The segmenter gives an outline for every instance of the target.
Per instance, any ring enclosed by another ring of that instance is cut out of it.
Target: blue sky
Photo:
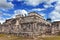
[[[27,14],[30,12],[33,12],[34,11],[43,16],[45,19],[50,18],[53,20],[51,21],[59,21],[60,19],[60,0],[0,0],[0,22],[2,23],[7,19],[14,18],[16,16],[14,15],[20,14],[24,14],[22,15]]]

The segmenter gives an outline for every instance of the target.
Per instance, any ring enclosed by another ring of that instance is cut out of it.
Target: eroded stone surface
[[[34,12],[32,12],[27,15],[29,16],[21,16],[17,15],[16,18],[9,19],[4,22],[3,24],[0,24],[0,33],[13,34],[17,34],[17,36],[23,36],[28,37],[26,36],[33,37],[40,35],[44,35],[51,34],[55,34],[56,30],[55,32],[55,24],[53,23],[51,23],[47,21],[43,18],[44,17]],[[59,28],[60,28],[60,27],[59,26]]]

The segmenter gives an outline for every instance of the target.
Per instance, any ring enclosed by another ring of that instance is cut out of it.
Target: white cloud
[[[57,4],[55,6],[55,10],[50,13],[50,18],[51,16],[52,21],[60,21],[60,0],[57,0]]]
[[[4,21],[5,23],[5,20],[0,20],[1,25]]]
[[[26,10],[22,10],[18,9],[20,10],[15,10],[13,15],[12,18],[16,18],[14,17],[19,14],[21,15],[24,15],[25,17],[25,13],[27,16],[28,12]]]
[[[15,10],[15,12],[14,10],[15,14],[23,14],[21,15],[27,14],[27,11],[25,10]]]
[[[6,16],[11,16],[11,14],[5,13],[4,14],[1,10],[0,13],[0,23],[6,22],[5,21],[8,17]],[[5,15],[7,18],[4,18]]]
[[[47,4],[43,6],[46,8],[51,7],[55,7],[52,5]]]
[[[7,0],[0,0],[0,9],[9,9],[14,7],[14,6],[11,2],[7,2]]]
[[[5,16],[11,16],[11,14],[5,13],[2,14]]]
[[[25,4],[29,5],[36,6],[44,2],[45,4],[46,5],[51,6],[51,2],[52,3],[59,0],[25,0]]]
[[[50,15],[49,15],[53,22],[54,21],[59,21],[60,19],[60,13],[54,10],[51,14],[50,12]]]
[[[42,3],[42,0],[25,0],[25,4],[35,6],[40,5],[38,4]]]
[[[39,14],[42,15],[43,17],[47,14],[42,13]]]
[[[11,14],[7,13],[2,13],[4,12],[0,11],[0,17],[5,16],[11,16]]]
[[[22,10],[18,9],[20,10],[15,10],[13,16],[12,14],[4,13],[1,11],[0,12],[0,21],[1,23],[5,22],[6,19],[15,18],[16,15],[20,14],[25,16],[26,13],[26,16],[28,12],[26,10]],[[2,16],[8,16],[10,17],[5,18]]]
[[[60,3],[58,2],[55,6],[55,10],[59,12],[60,10]]]
[[[5,22],[5,18],[1,17],[0,18],[0,23],[1,23]]]
[[[44,1],[45,3],[44,7],[46,8],[50,7],[54,7],[55,6],[51,5],[51,3],[59,1],[57,0],[46,0]]]
[[[47,4],[50,4],[54,2],[58,1],[60,0],[45,0],[43,1]]]
[[[46,9],[37,8],[35,8],[30,11],[41,11]]]
[[[9,9],[13,8],[14,6],[11,2],[7,2],[7,0],[0,0],[0,9],[5,10],[3,11],[7,11]],[[4,12],[0,11],[0,22],[2,23],[7,19],[2,16],[11,16],[11,15],[7,13],[2,13]]]

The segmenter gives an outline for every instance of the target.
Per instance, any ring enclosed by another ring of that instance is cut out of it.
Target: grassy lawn
[[[60,40],[60,36],[56,37],[45,37],[44,40]]]
[[[27,40],[27,38],[14,36],[12,35],[0,34],[0,40]],[[60,36],[53,36],[49,37],[40,38],[42,37],[40,37],[36,40],[42,40],[40,39],[45,40],[60,40]],[[29,39],[32,40],[34,39]]]
[[[0,40],[26,40],[28,38],[23,37],[19,37],[11,35],[1,34],[0,35]]]
[[[47,37],[41,38],[41,37],[37,39],[40,40],[40,39],[47,40],[60,40],[60,36],[50,36],[52,37]]]

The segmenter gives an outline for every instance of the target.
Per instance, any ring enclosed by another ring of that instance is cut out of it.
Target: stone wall
[[[38,35],[43,35],[44,34],[45,35],[51,33],[51,23],[50,23],[43,19],[44,18],[40,15],[35,13],[32,13],[27,16],[21,16],[23,17],[19,16],[18,17],[7,20],[6,21],[5,23],[4,21],[4,25],[3,23],[1,27],[0,25],[0,33],[13,34],[19,34],[21,36],[31,36],[35,35],[33,36]]]

